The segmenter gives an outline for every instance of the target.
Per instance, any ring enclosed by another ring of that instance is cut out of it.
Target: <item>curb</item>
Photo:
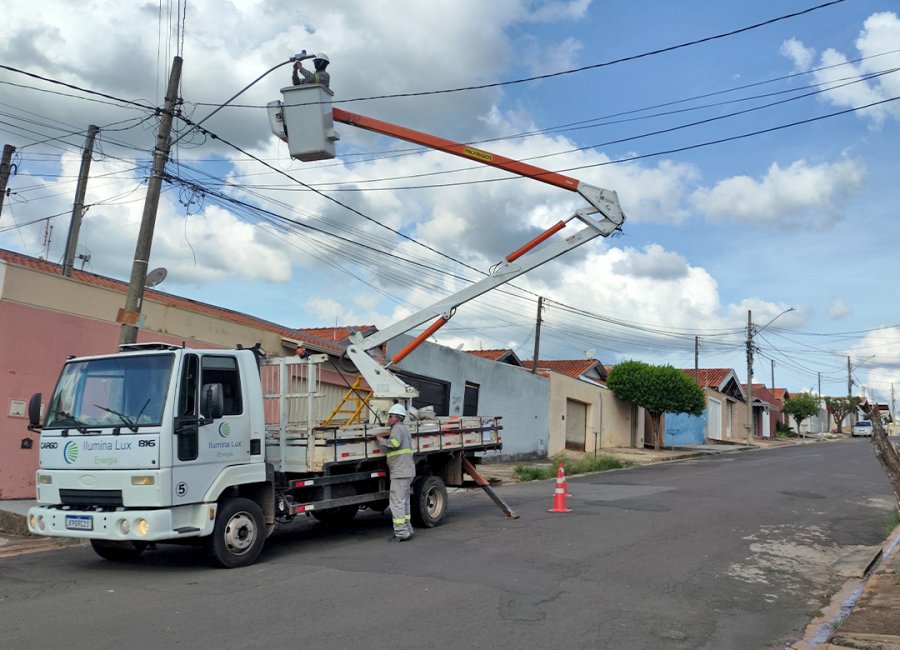
[[[2,506],[0,506],[0,535],[11,535],[19,537],[32,537],[27,528],[27,520],[26,515],[2,510]]]

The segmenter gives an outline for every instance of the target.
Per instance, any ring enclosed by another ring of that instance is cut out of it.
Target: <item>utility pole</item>
[[[771,382],[773,394],[774,394],[775,389],[774,370],[774,359],[772,359],[771,361],[770,359],[771,365]]]
[[[754,432],[753,407],[752,391],[753,373],[752,321],[752,312],[748,309],[747,330],[747,339],[746,343],[747,349],[747,409],[748,416],[747,435],[747,443],[752,445]]]
[[[817,406],[821,407],[820,406],[822,401],[821,384],[821,372],[817,372],[818,378],[817,401]],[[826,411],[825,425],[827,430],[830,429],[829,419],[829,415]],[[827,412],[827,406],[826,409]]]
[[[65,255],[61,273],[65,277],[71,276],[77,245],[81,222],[85,210],[84,203],[88,177],[92,158],[95,138],[100,128],[93,124],[89,126],[84,148],[76,191],[76,195],[70,222]]]
[[[11,160],[12,154],[16,151],[15,147],[9,144],[5,144],[3,148],[2,158],[0,158],[0,214],[1,214],[11,167]]]
[[[173,62],[168,84],[162,117],[157,135],[152,171],[149,180],[140,229],[136,246],[128,291],[124,310],[120,310],[117,320],[121,323],[119,344],[126,344],[136,342],[151,248],[163,176],[170,148],[170,137],[181,74],[182,60],[181,56],[175,56]]]
[[[847,371],[848,381],[847,385],[848,389],[848,397],[852,397],[852,387],[853,383],[851,373],[851,365],[850,356],[847,356]]]
[[[695,374],[695,380],[699,383],[699,336],[695,336],[694,366]]]
[[[531,370],[532,374],[536,374],[539,360],[540,338],[540,334],[542,319],[543,297],[539,295],[538,302],[536,326],[532,369]]]

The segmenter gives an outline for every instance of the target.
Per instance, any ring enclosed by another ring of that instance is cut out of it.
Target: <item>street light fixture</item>
[[[747,445],[752,444],[754,433],[753,400],[752,395],[752,390],[753,344],[753,335],[762,331],[772,324],[776,320],[784,314],[795,310],[791,307],[778,314],[763,326],[759,328],[754,332],[752,321],[752,312],[748,309],[747,339],[746,343],[747,349],[747,413],[748,417],[747,432]]]

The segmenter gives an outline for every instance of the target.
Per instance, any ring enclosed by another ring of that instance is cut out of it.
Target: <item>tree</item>
[[[793,417],[797,425],[797,431],[799,432],[802,422],[806,419],[818,413],[819,407],[817,398],[808,393],[802,393],[785,401],[783,412]]]
[[[697,416],[701,415],[705,408],[705,395],[697,383],[681,371],[669,365],[656,366],[636,361],[628,361],[616,365],[609,374],[607,384],[617,398],[631,402],[645,409],[650,417],[652,441],[656,450],[661,447],[662,437],[660,424],[663,413],[686,413]]]
[[[872,442],[876,456],[881,464],[890,482],[897,500],[898,510],[900,510],[900,454],[888,437],[876,405],[869,405],[866,411],[870,418],[873,429]]]
[[[826,397],[824,399],[827,407],[831,414],[835,423],[837,429],[837,433],[842,433],[842,424],[846,416],[856,411],[860,403],[860,397],[840,397],[836,398]]]

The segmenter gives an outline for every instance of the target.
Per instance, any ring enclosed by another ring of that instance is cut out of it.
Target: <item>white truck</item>
[[[68,359],[49,403],[41,434],[36,506],[28,514],[29,529],[35,534],[87,538],[100,556],[113,560],[136,557],[153,542],[204,542],[214,563],[230,568],[254,562],[275,525],[305,512],[323,521],[347,521],[363,506],[383,511],[387,504],[389,479],[382,449],[375,443],[375,434],[387,427],[369,423],[308,427],[297,405],[315,393],[315,366],[325,355],[260,360],[252,349],[200,350],[161,344],[124,345],[118,354]],[[447,503],[446,486],[462,486],[464,471],[480,452],[502,448],[499,418],[441,417],[410,422],[417,472],[411,509],[418,526],[433,527],[443,519]],[[41,399],[38,393],[30,403],[32,422],[37,425]]]
[[[33,534],[88,538],[96,552],[106,559],[129,559],[158,542],[204,543],[214,564],[230,568],[253,564],[276,524],[304,513],[323,521],[351,519],[361,507],[383,510],[387,505],[389,480],[383,455],[373,440],[379,424],[319,426],[308,417],[299,427],[292,401],[302,394],[297,387],[306,380],[306,395],[311,394],[315,369],[326,357],[260,359],[257,349],[199,350],[160,344],[134,344],[108,355],[68,359],[41,421],[42,396],[35,394],[29,405],[30,428],[41,429],[36,506],[28,511],[28,528]],[[579,193],[589,204],[503,258],[484,279],[366,338],[354,336],[345,352],[377,398],[410,401],[417,392],[389,369],[450,319],[458,306],[598,236],[609,236],[625,222],[615,192],[580,183],[575,179],[478,149],[331,107],[329,89],[317,85],[282,88],[285,101],[269,104],[272,131],[289,143],[291,156],[304,161],[334,157],[335,121],[404,139]],[[415,524],[431,528],[445,518],[448,486],[463,485],[463,474],[469,474],[509,516],[516,516],[473,467],[485,452],[502,449],[501,424],[497,417],[440,417],[411,422],[417,473],[413,486],[412,511]],[[390,360],[382,362],[374,352],[399,335],[437,316],[436,320]],[[569,237],[536,249],[570,222],[579,221],[584,227]]]

